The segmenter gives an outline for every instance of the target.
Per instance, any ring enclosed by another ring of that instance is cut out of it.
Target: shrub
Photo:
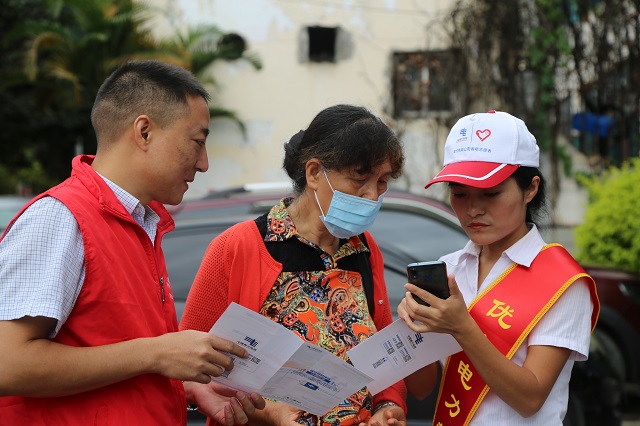
[[[591,177],[581,176],[577,179],[585,185],[589,193],[589,203],[586,210],[584,222],[575,228],[576,257],[580,263],[597,266],[614,267],[634,273],[640,273],[640,158],[635,158],[618,168],[611,168],[600,177]]]

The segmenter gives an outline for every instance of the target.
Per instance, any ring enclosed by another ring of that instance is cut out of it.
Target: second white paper
[[[349,358],[358,370],[373,378],[373,382],[367,385],[371,393],[375,394],[381,391],[419,369],[433,362],[444,359],[450,355],[461,351],[461,347],[451,335],[436,333],[417,333],[410,329],[402,319],[398,319],[352,349],[348,351]]]
[[[234,342],[244,347],[249,353],[249,359],[234,358],[234,369],[218,377],[212,377],[213,380],[228,387],[248,392],[257,391],[263,396],[284,402],[316,415],[323,415],[349,396],[368,384],[372,379],[348,363],[322,348],[304,342],[290,330],[271,320],[236,303],[232,303],[214,325],[210,332],[217,336]]]

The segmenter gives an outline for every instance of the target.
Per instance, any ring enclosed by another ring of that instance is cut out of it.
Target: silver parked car
[[[31,197],[8,195],[0,195],[0,235],[11,220],[22,208],[27,202],[31,200]]]
[[[400,191],[389,190],[385,195],[382,207],[371,231],[381,249],[385,262],[385,276],[390,302],[394,311],[405,294],[406,266],[411,262],[434,260],[445,254],[462,248],[468,239],[450,208],[440,201]],[[196,201],[185,201],[179,206],[169,208],[176,221],[176,229],[165,237],[163,245],[179,318],[183,310],[187,295],[207,246],[213,238],[234,224],[247,219],[254,219],[265,212],[288,192],[282,189],[254,191],[250,188],[239,188],[217,193]],[[593,336],[589,361],[576,363],[573,370],[568,411],[564,424],[573,426],[594,425],[621,425],[620,408],[622,381],[613,365],[614,361],[608,355],[611,351],[610,342],[599,338],[600,328]],[[437,389],[423,402],[408,396],[408,426],[431,425],[437,393]],[[201,424],[203,418],[190,412],[189,425]]]

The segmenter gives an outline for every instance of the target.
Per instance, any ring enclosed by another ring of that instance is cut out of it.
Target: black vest
[[[326,269],[324,264],[314,248],[300,241],[296,238],[291,238],[284,241],[270,242],[272,241],[264,241],[267,229],[267,220],[268,212],[255,219],[256,224],[260,232],[264,244],[271,256],[275,260],[283,265],[283,272],[310,271],[320,271]],[[341,259],[337,262],[339,269],[356,272],[361,275],[363,287],[365,294],[370,315],[373,319],[375,307],[373,291],[373,275],[370,262],[370,252],[366,251],[351,255]],[[364,232],[358,236],[365,246],[369,249]],[[347,240],[341,238],[340,246]]]

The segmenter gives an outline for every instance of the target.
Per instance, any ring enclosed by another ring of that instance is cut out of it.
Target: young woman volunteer
[[[544,207],[545,183],[539,169],[539,147],[523,121],[505,112],[491,111],[462,117],[452,128],[445,144],[444,168],[426,187],[439,182],[448,182],[451,206],[470,240],[464,248],[442,257],[448,268],[451,297],[443,300],[410,284],[405,285],[408,292],[398,308],[399,315],[415,332],[435,332],[451,334],[464,350],[446,359],[433,425],[441,426],[466,425],[561,425],[567,408],[569,379],[574,361],[584,360],[588,357],[590,334],[598,317],[599,306],[593,281],[562,246],[544,243],[534,221]],[[436,366],[432,364],[406,379],[407,387],[415,394],[427,395],[435,378]],[[412,295],[424,299],[430,306],[419,305]]]

